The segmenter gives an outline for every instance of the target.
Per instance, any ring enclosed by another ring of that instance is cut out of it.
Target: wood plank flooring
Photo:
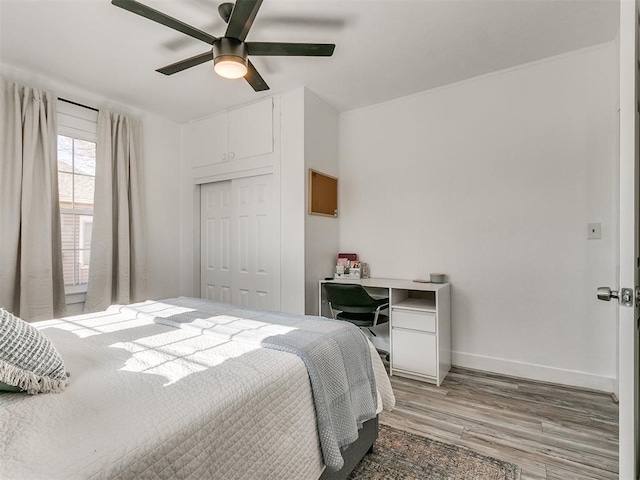
[[[396,409],[392,412],[384,412],[379,416],[382,423],[447,443],[458,445],[520,466],[522,480],[618,479],[618,408],[609,394],[504,376],[454,367],[447,376],[441,387],[396,376],[390,377],[396,398]]]

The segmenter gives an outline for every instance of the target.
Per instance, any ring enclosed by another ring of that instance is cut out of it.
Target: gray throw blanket
[[[134,310],[139,314],[152,316],[154,322],[174,327],[196,329],[205,334],[216,335],[229,340],[252,344],[295,354],[302,359],[308,370],[316,412],[318,429],[324,461],[329,470],[339,470],[344,464],[341,449],[354,442],[363,423],[376,416],[377,398],[375,379],[367,340],[359,328],[347,322],[318,317],[253,310],[197,298],[180,297],[159,302],[150,301],[122,308]]]

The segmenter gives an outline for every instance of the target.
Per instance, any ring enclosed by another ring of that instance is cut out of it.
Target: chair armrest
[[[387,302],[379,305],[378,306],[375,311],[375,314],[373,322],[373,326],[375,326],[377,325],[378,317],[380,313],[380,311],[389,307],[389,303]]]
[[[385,309],[389,307],[389,302],[388,302],[381,304],[377,306],[376,311],[379,311]]]

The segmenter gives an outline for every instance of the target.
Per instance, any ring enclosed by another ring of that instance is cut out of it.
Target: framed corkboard
[[[309,214],[321,215],[334,217],[338,217],[338,179],[336,178],[311,169],[309,169]]]

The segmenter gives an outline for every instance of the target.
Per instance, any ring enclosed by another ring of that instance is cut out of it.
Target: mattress
[[[122,309],[113,308],[105,312],[36,323],[52,341],[60,352],[71,375],[69,387],[63,393],[29,396],[22,394],[0,394],[0,477],[10,479],[100,478],[273,479],[317,479],[325,468],[321,454],[309,377],[303,362],[293,354],[201,334],[197,331],[160,325]],[[384,368],[371,346],[373,364],[382,406],[392,408],[394,399]]]

